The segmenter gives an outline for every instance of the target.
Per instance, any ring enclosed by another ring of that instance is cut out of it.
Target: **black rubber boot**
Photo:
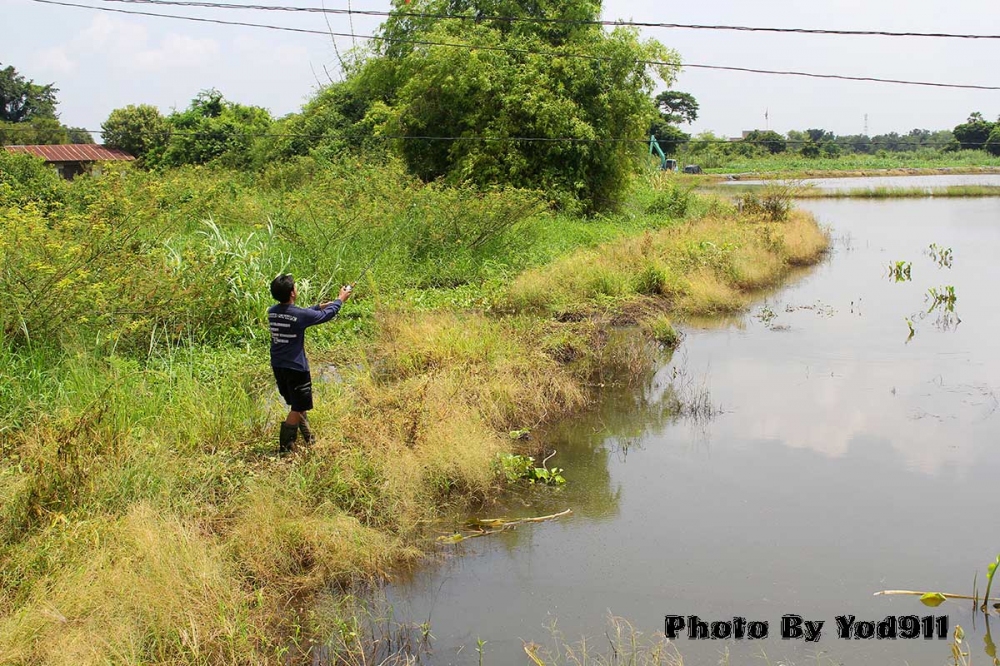
[[[304,443],[308,445],[313,443],[314,439],[314,436],[310,426],[305,416],[303,415],[298,427],[302,435]]]
[[[297,438],[298,428],[296,425],[291,425],[286,423],[282,423],[280,428],[279,441],[279,454],[283,455],[289,453],[293,450],[293,445]]]

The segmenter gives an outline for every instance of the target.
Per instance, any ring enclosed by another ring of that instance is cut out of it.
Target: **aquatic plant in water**
[[[562,475],[563,469],[555,467],[549,469],[545,463],[551,456],[547,457],[540,468],[535,466],[533,457],[516,454],[506,454],[498,456],[501,470],[508,483],[514,483],[520,480],[524,479],[533,484],[537,482],[547,485],[562,485],[567,481]]]
[[[896,282],[903,282],[911,280],[911,270],[912,262],[904,261],[898,261],[889,263],[889,279]]]
[[[940,268],[951,268],[952,266],[953,253],[952,248],[944,248],[932,242],[929,247],[927,253],[935,263],[937,263]]]

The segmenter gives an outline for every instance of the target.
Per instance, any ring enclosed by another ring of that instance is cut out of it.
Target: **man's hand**
[[[348,285],[341,288],[338,298],[343,302],[347,301],[353,292],[353,285]]]

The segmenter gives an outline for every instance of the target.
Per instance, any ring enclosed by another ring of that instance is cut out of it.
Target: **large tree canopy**
[[[0,69],[0,120],[11,123],[27,122],[44,118],[56,118],[55,108],[57,103],[55,95],[58,91],[53,84],[39,85],[17,73],[13,66]]]
[[[106,145],[124,150],[136,157],[142,159],[151,151],[162,149],[170,138],[170,127],[155,106],[140,104],[113,110],[106,121],[102,123],[103,137]]]
[[[350,73],[353,82],[373,96],[366,118],[385,137],[421,137],[392,140],[411,170],[425,180],[441,178],[485,185],[503,184],[570,194],[593,210],[613,206],[646,149],[642,139],[656,113],[650,94],[657,79],[669,85],[678,71],[679,56],[654,40],[640,41],[636,32],[622,27],[606,32],[601,26],[571,21],[599,19],[600,3],[583,0],[413,0],[404,12],[475,17],[477,21],[393,15],[383,27],[381,44]],[[508,21],[491,18],[499,16],[557,20],[553,21]]]
[[[982,114],[978,112],[973,112],[965,123],[956,126],[953,131],[955,138],[960,142],[962,149],[983,149],[990,136],[997,124],[986,121]]]
[[[86,130],[63,126],[58,119],[56,111],[57,102],[56,97],[57,90],[53,84],[39,85],[17,73],[13,66],[0,68],[0,145],[23,144],[93,143],[93,138]]]
[[[665,121],[672,124],[691,123],[697,119],[699,108],[698,101],[689,93],[672,90],[666,90],[656,95],[655,102],[662,117]]]

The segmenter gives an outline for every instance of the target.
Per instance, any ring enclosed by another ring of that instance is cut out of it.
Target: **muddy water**
[[[735,321],[706,327],[690,322],[681,348],[640,391],[610,390],[596,413],[557,427],[545,440],[560,453],[549,463],[565,468],[569,484],[561,490],[530,490],[491,512],[504,515],[541,515],[572,507],[573,517],[463,543],[459,556],[388,589],[398,620],[431,621],[435,652],[430,664],[477,664],[476,639],[486,640],[484,664],[526,663],[523,641],[548,642],[553,621],[568,643],[587,635],[602,650],[608,612],[628,618],[642,633],[662,632],[665,614],[697,615],[709,621],[737,617],[769,622],[769,637],[762,641],[676,641],[686,664],[716,664],[727,650],[731,663],[791,662],[820,663],[943,664],[949,656],[947,640],[843,640],[836,637],[835,617],[847,614],[878,621],[888,615],[942,614],[965,629],[975,663],[989,663],[983,651],[983,623],[963,601],[929,610],[910,597],[874,597],[882,589],[922,589],[970,593],[975,571],[982,591],[986,564],[1000,552],[995,501],[1000,473],[1000,298],[1000,200],[972,200],[814,201],[804,205],[830,226],[836,243],[829,260]],[[826,622],[818,642],[784,641],[777,636],[784,613]],[[675,418],[666,407],[672,390],[711,405],[700,417]],[[929,287],[955,286],[955,312],[927,312]],[[912,261],[911,282],[889,282],[885,266],[896,260]],[[925,252],[932,243],[953,249],[951,268],[939,265]],[[908,317],[917,331],[908,343]]]
[[[1000,174],[948,174],[944,175],[906,176],[827,178],[815,178],[792,181],[774,181],[752,180],[726,181],[724,185],[764,185],[776,182],[785,184],[792,183],[809,186],[820,190],[841,191],[850,191],[862,189],[894,188],[917,189],[931,189],[965,185],[1000,186]]]

